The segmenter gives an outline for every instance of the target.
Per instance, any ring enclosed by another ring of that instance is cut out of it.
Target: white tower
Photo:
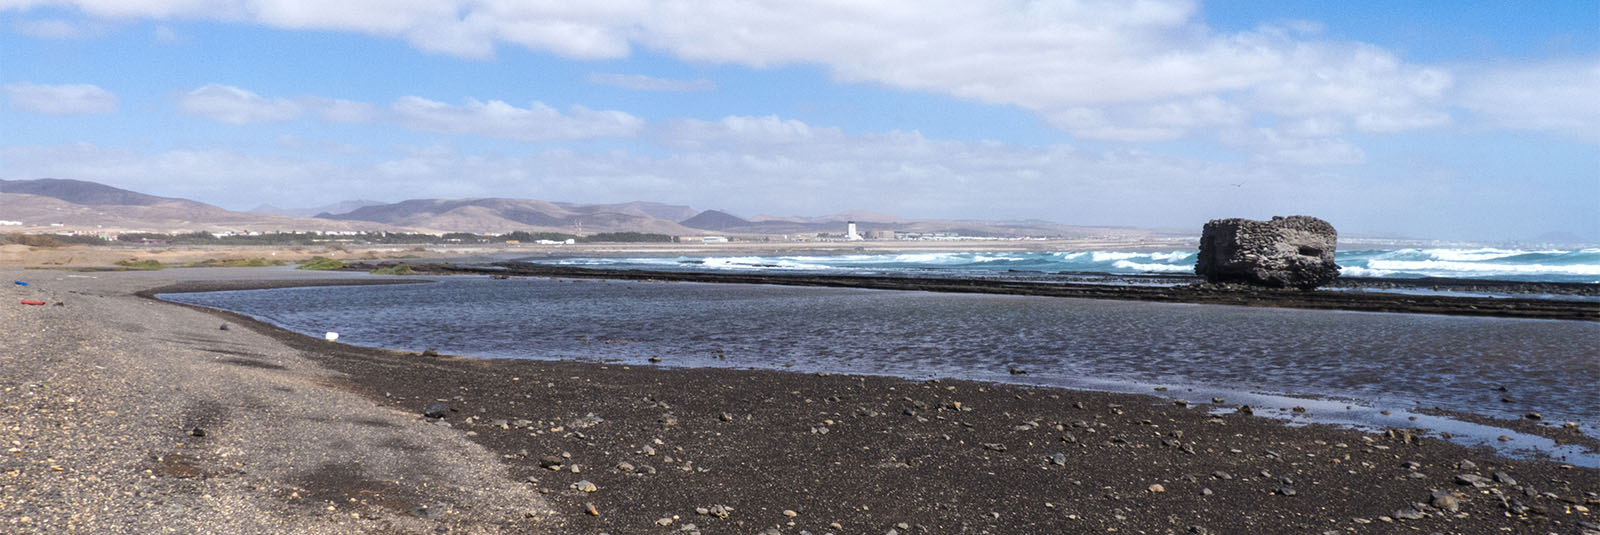
[[[850,241],[860,241],[865,239],[857,233],[857,227],[855,221],[847,221],[847,230],[845,238]]]

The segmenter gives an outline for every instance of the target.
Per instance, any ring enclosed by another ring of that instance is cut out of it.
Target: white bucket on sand
[[[337,332],[333,332],[329,331],[331,332],[326,332],[324,336],[325,340],[332,342],[337,340],[339,338],[339,334]]]

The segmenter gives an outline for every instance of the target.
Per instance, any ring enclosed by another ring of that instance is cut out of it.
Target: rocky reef
[[[1325,220],[1307,216],[1278,216],[1266,221],[1237,218],[1211,220],[1203,228],[1195,272],[1213,283],[1237,283],[1278,288],[1294,288],[1309,290],[1333,281],[1340,273],[1334,259],[1338,232]]]

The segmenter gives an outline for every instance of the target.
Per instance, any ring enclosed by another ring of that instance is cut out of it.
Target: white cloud
[[[179,110],[187,114],[199,116],[225,123],[239,125],[258,123],[288,121],[298,118],[303,111],[301,106],[290,100],[282,98],[264,98],[257,94],[237,87],[219,84],[208,84],[180,96],[178,103]]]
[[[116,112],[118,105],[118,98],[109,91],[92,84],[43,85],[22,82],[4,85],[3,89],[13,107],[30,112],[58,115],[107,114]]]
[[[1219,139],[1227,144],[1246,149],[1260,162],[1306,166],[1321,166],[1358,164],[1366,162],[1366,154],[1362,149],[1343,139],[1331,136],[1334,132],[1328,124],[1312,121],[1292,123],[1284,129],[1263,127],[1232,129],[1220,134]]]
[[[587,82],[595,84],[606,85],[640,91],[679,92],[694,92],[711,91],[717,88],[715,82],[706,79],[688,80],[681,80],[653,77],[644,75],[630,74],[592,73],[586,77]]]
[[[1249,112],[1218,97],[1200,97],[1187,100],[1148,104],[1095,107],[1074,107],[1054,113],[1050,118],[1052,123],[1088,138],[1128,141],[1151,141],[1177,139],[1196,129],[1209,129],[1244,124],[1249,118]]]
[[[32,20],[16,21],[12,25],[13,30],[20,34],[38,38],[62,40],[95,38],[105,34],[109,28],[106,24],[90,21],[76,21],[60,19],[40,19]]]
[[[601,137],[626,137],[634,135],[644,124],[643,120],[621,111],[592,110],[581,106],[573,106],[567,115],[540,102],[534,102],[527,108],[519,108],[499,100],[481,101],[470,99],[458,106],[408,95],[397,100],[389,110],[397,124],[417,130],[463,135],[475,135],[524,141],[540,141],[558,139],[579,139]]]
[[[715,121],[682,120],[656,126],[648,139],[687,140],[662,154],[557,150],[510,156],[479,155],[447,145],[378,150],[320,146],[321,142],[292,138],[278,139],[279,152],[267,156],[219,149],[181,149],[152,153],[87,145],[0,147],[0,159],[13,176],[58,176],[100,181],[146,191],[247,208],[258,204],[303,205],[344,199],[507,196],[579,202],[650,200],[732,210],[736,213],[818,214],[857,208],[911,217],[986,218],[1034,218],[1085,224],[1185,227],[1216,217],[1312,213],[1334,222],[1343,232],[1379,231],[1455,237],[1534,231],[1592,223],[1592,209],[1556,190],[1512,186],[1499,181],[1464,183],[1448,168],[1403,171],[1404,179],[1303,168],[1300,162],[1359,159],[1359,149],[1320,137],[1299,138],[1271,130],[1240,129],[1238,142],[1275,150],[1274,157],[1224,163],[1122,150],[1092,151],[1065,145],[1036,146],[931,139],[916,132],[851,133],[774,116],[734,116]],[[1538,207],[1538,217],[1484,218],[1481,214],[1512,206]]]
[[[369,103],[318,96],[302,96],[294,98],[268,98],[238,87],[212,83],[184,94],[178,100],[179,109],[185,113],[235,125],[289,121],[311,114],[333,123],[394,125],[418,131],[525,141],[539,141],[633,136],[645,125],[644,120],[624,112],[611,110],[595,110],[575,105],[566,114],[540,102],[533,102],[525,109],[497,100],[483,101],[468,99],[459,106],[415,96],[401,97],[386,108],[380,108]]]
[[[297,104],[303,108],[314,112],[327,121],[337,123],[363,123],[372,122],[378,114],[376,107],[368,103],[324,97],[307,96],[296,99]]]
[[[935,93],[1030,110],[1081,137],[1126,140],[1173,139],[1237,123],[1240,114],[1272,114],[1291,120],[1307,117],[1334,117],[1357,130],[1384,132],[1439,126],[1451,120],[1441,101],[1455,81],[1444,69],[1408,64],[1381,47],[1323,39],[1314,24],[1297,23],[1228,34],[1205,26],[1196,3],[1189,0],[1087,0],[1072,2],[973,2],[962,0],[891,0],[842,4],[825,0],[755,3],[730,0],[599,0],[581,3],[504,0],[367,0],[312,3],[299,0],[160,0],[141,2],[102,0],[40,0],[19,5],[70,5],[93,17],[188,18],[246,22],[280,28],[349,31],[404,39],[423,50],[474,58],[490,58],[498,45],[512,45],[578,59],[622,59],[638,46],[689,61],[750,66],[817,65],[839,80]],[[646,87],[676,87],[653,78],[601,78],[610,82]]]
[[[1600,88],[1600,60],[1591,60],[1511,66],[1500,66],[1469,72],[1460,97],[1461,105],[1474,113],[1491,127],[1518,130],[1553,131],[1591,142],[1600,142]]]
[[[169,26],[165,25],[160,25],[152,31],[152,38],[156,43],[171,44],[180,42],[184,39],[178,35],[176,31]]]

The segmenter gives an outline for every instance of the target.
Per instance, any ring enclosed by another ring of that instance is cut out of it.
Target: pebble
[[[596,507],[591,503],[586,502],[584,505],[585,512],[592,516],[598,516],[600,515]]]
[[[1430,505],[1436,508],[1447,511],[1454,512],[1459,510],[1460,501],[1454,495],[1447,491],[1436,490],[1432,494],[1430,501]]]
[[[1425,515],[1420,511],[1413,507],[1407,506],[1396,511],[1392,516],[1395,518],[1410,520],[1418,520],[1424,518]]]
[[[1463,485],[1470,485],[1476,488],[1490,487],[1491,481],[1487,478],[1473,474],[1456,474],[1455,479],[1456,483]]]
[[[1297,491],[1293,488],[1289,487],[1280,487],[1275,489],[1274,488],[1274,493],[1279,495],[1292,497],[1297,495]]]
[[[580,491],[588,493],[596,492],[598,489],[595,484],[587,480],[581,480],[571,486]]]
[[[442,402],[433,402],[426,406],[422,414],[425,418],[441,419],[445,418],[448,414],[450,410],[449,406]]]
[[[1050,458],[1050,462],[1056,465],[1065,466],[1067,461],[1066,456],[1062,453],[1058,452],[1053,454]]]
[[[1154,493],[1164,493],[1166,490],[1164,486],[1160,484],[1152,484],[1148,486],[1149,492]]]
[[[788,509],[782,510],[782,513],[785,517],[793,518],[798,516],[798,512]]]

